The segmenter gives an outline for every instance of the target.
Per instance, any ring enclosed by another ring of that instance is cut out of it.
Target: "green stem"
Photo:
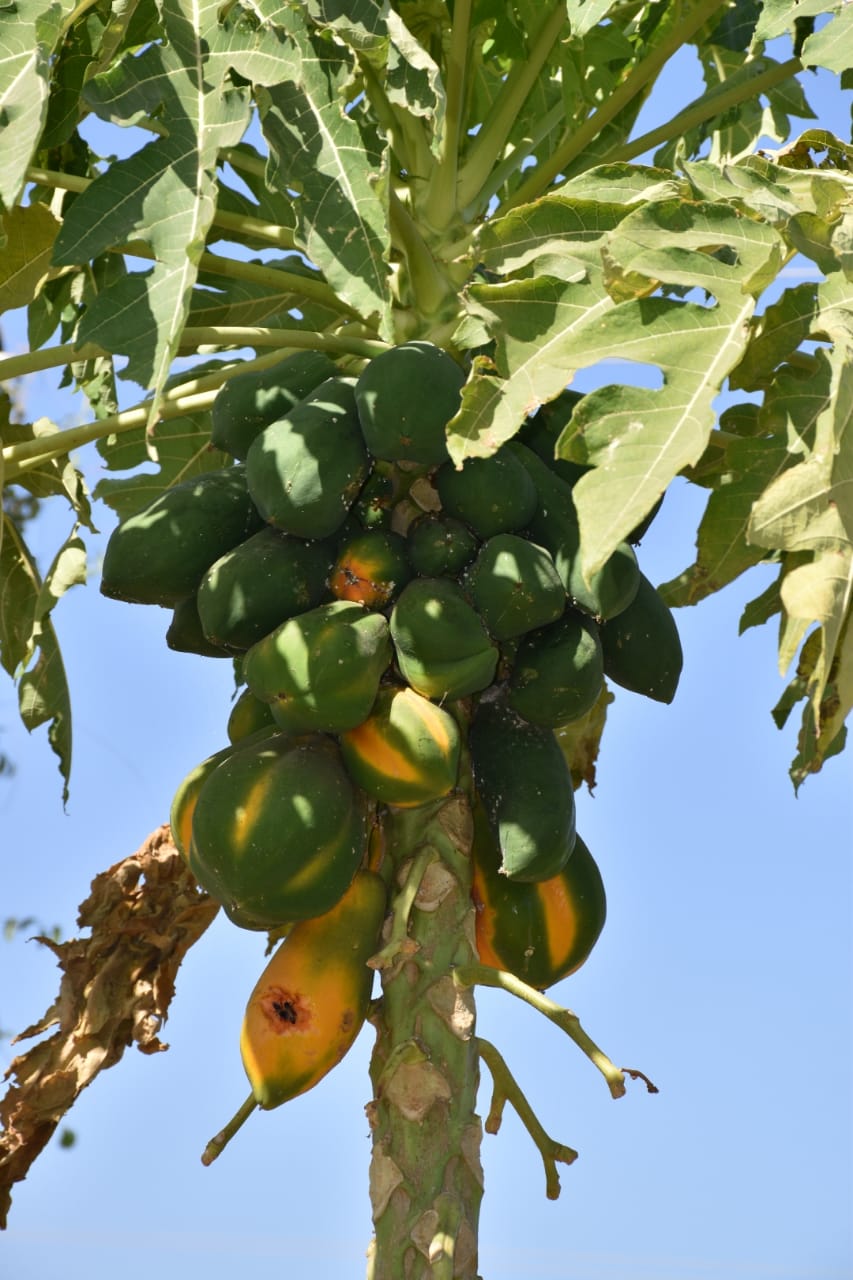
[[[253,1094],[250,1094],[235,1114],[217,1135],[208,1142],[201,1157],[202,1165],[209,1166],[220,1155],[222,1151],[258,1106],[257,1102]]]
[[[565,0],[557,0],[545,18],[534,40],[527,59],[516,62],[503,84],[483,126],[477,135],[460,170],[457,197],[459,207],[465,208],[472,204],[486,182],[507,141],[517,117],[560,35],[567,30],[566,7]]]
[[[278,247],[294,250],[298,249],[292,230],[251,217],[218,210],[213,216],[212,224],[243,237],[261,240]],[[30,166],[27,172],[27,180],[38,185],[80,193],[88,189],[93,180],[74,175]]]
[[[392,240],[405,257],[415,309],[424,317],[431,317],[439,311],[448,297],[449,286],[425,242],[417,225],[404,205],[392,190],[390,194],[390,215]]]
[[[481,1059],[486,1063],[493,1080],[493,1091],[489,1114],[483,1127],[488,1134],[498,1134],[505,1102],[510,1102],[540,1153],[544,1166],[546,1178],[546,1197],[555,1201],[560,1195],[560,1183],[557,1162],[569,1165],[577,1159],[578,1153],[573,1149],[551,1138],[543,1128],[526,1097],[496,1047],[482,1038],[478,1038],[477,1045]]]
[[[563,103],[559,101],[538,122],[530,134],[517,145],[493,169],[488,180],[478,193],[473,203],[462,210],[464,221],[471,222],[476,218],[481,210],[487,207],[491,199],[534,150],[541,140],[546,137],[565,116],[565,108]]]
[[[90,9],[94,7],[100,0],[79,0],[79,2],[68,16],[64,20],[61,25],[61,33],[63,38],[77,21],[81,17]]]
[[[428,867],[438,858],[437,852],[427,844],[416,855],[407,873],[405,881],[396,896],[393,903],[391,930],[387,941],[380,951],[371,959],[370,966],[380,971],[389,970],[402,958],[412,955],[417,948],[417,944],[409,936],[409,926],[412,909]]]
[[[745,83],[741,82],[731,87],[722,87],[687,107],[669,122],[650,131],[607,153],[599,162],[604,163],[627,161],[645,152],[675,139],[694,128],[751,98],[757,97],[803,69],[799,59],[793,58],[783,63],[775,65],[756,75]]]
[[[402,963],[382,971],[383,997],[376,1014],[377,1040],[370,1066],[375,1095],[367,1110],[372,1132],[370,1190],[376,1239],[369,1274],[373,1280],[471,1280],[477,1276],[477,1222],[483,1185],[479,1156],[481,1125],[476,1113],[478,1070],[472,993],[460,990],[451,977],[455,966],[473,960],[470,844],[473,826],[467,796],[457,794],[430,805],[389,811],[383,820],[387,853],[410,904],[408,914],[411,949]]]
[[[456,970],[455,979],[459,985],[465,987],[477,984],[504,990],[531,1005],[568,1035],[605,1077],[612,1096],[617,1099],[625,1094],[624,1075],[592,1040],[582,1028],[576,1014],[554,1002],[537,990],[510,973],[477,963],[464,966]]]
[[[569,166],[620,112],[655,79],[667,61],[695,35],[717,11],[727,6],[729,0],[703,0],[692,13],[676,24],[656,48],[633,69],[626,78],[593,113],[556,148],[553,154],[534,169],[529,177],[503,206],[504,210],[519,206],[538,198],[547,188],[556,176]]]
[[[455,0],[451,31],[446,58],[446,105],[443,130],[437,163],[433,168],[423,210],[426,222],[436,231],[440,231],[450,224],[457,211],[457,176],[459,149],[462,135],[472,0]]]
[[[233,169],[245,172],[257,177],[264,179],[266,174],[266,163],[261,159],[247,155],[234,148],[223,148],[219,153],[220,159],[230,164]]]

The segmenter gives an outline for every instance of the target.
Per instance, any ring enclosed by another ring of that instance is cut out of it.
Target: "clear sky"
[[[489,1280],[836,1280],[853,1276],[853,1109],[849,1076],[853,1054],[853,892],[851,754],[834,759],[794,797],[787,775],[796,729],[777,732],[769,713],[781,691],[772,625],[737,637],[739,612],[768,582],[767,570],[755,570],[720,596],[677,615],[685,651],[685,672],[674,705],[665,708],[619,690],[608,723],[596,792],[578,796],[578,825],[601,867],[608,893],[608,924],[587,966],[551,992],[577,1012],[586,1028],[619,1065],[644,1070],[661,1090],[651,1097],[636,1083],[615,1103],[595,1070],[555,1028],[501,992],[478,997],[479,1030],[500,1048],[550,1133],[581,1151],[576,1165],[562,1170],[563,1196],[548,1203],[538,1154],[509,1110],[499,1136],[483,1138],[486,1185],[481,1227],[481,1274]],[[245,1001],[263,964],[263,939],[218,920],[186,960],[167,1028],[168,1052],[148,1059],[133,1049],[86,1092],[68,1119],[78,1138],[70,1151],[53,1142],[15,1193],[9,1229],[0,1239],[0,1280],[178,1279],[197,1265],[208,1280],[230,1280],[243,1269],[308,1280],[362,1275],[369,1236],[367,1031],[341,1066],[314,1092],[250,1121],[213,1168],[200,1166],[201,1149],[248,1093],[236,1045]],[[100,507],[90,586],[67,595],[56,613],[74,704],[75,757],[68,813],[45,736],[20,730],[12,685],[0,684],[0,746],[17,765],[14,778],[0,781],[0,918],[31,916],[68,934],[93,875],[130,852],[167,816],[172,793],[189,768],[224,743],[231,692],[230,664],[169,652],[164,642],[168,613],[104,600],[97,592],[97,562],[114,517]],[[55,995],[58,975],[51,955],[21,938],[0,944],[0,1027],[15,1031],[39,1017]],[[703,496],[678,482],[638,554],[653,582],[669,579],[689,562]],[[54,394],[55,376],[44,374],[27,394],[34,409],[68,425],[79,409]],[[68,524],[68,514],[54,503],[33,531],[34,551],[48,559]],[[850,99],[817,84],[822,123],[847,137]],[[686,99],[677,73],[641,124],[649,128]],[[3,319],[8,346],[23,341]],[[5,1067],[15,1051],[3,1040],[0,1059]],[[611,367],[596,382],[623,376]]]

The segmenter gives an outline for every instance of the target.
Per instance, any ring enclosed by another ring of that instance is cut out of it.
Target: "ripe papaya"
[[[535,512],[538,501],[536,488],[529,474],[511,451],[503,447],[490,457],[468,459],[459,471],[449,461],[436,472],[435,483],[444,511],[468,525],[483,542],[497,534],[522,530],[529,524]]]
[[[443,513],[422,515],[414,521],[407,531],[409,561],[417,574],[426,577],[455,577],[472,561],[479,547],[478,539],[470,529],[460,521]]]
[[[227,734],[230,742],[236,745],[265,727],[271,731],[275,728],[275,721],[269,704],[261,701],[248,689],[244,689],[233,705],[227,724]]]
[[[386,889],[380,876],[370,870],[360,871],[336,905],[322,915],[296,924],[270,959],[248,1001],[240,1038],[241,1057],[257,1103],[264,1109],[271,1109],[312,1088],[341,1060],[356,1039],[365,1019],[372,989],[373,971],[366,963],[376,949],[386,908]]]
[[[210,771],[201,783],[191,821],[190,867],[203,888],[222,904],[231,919],[246,928],[265,929],[328,912],[349,886],[366,850],[366,816],[364,802],[355,792],[333,740],[319,735],[298,738],[274,733],[235,748]]]
[[[327,581],[331,560],[327,547],[320,543],[310,543],[267,527],[219,558],[205,573],[198,590],[198,611],[204,633],[215,644],[233,650],[245,650],[287,619],[316,607],[327,595]]]
[[[368,450],[375,457],[390,461],[404,461],[436,466],[447,459],[446,424],[459,410],[465,374],[453,358],[440,347],[426,341],[410,341],[389,349],[370,361],[358,379],[355,390],[359,419]]]
[[[530,537],[549,551],[569,596],[579,608],[597,618],[606,619],[616,616],[630,603],[636,593],[639,577],[639,569],[633,548],[626,542],[620,543],[603,567],[587,582],[581,573],[580,556],[580,529],[570,487],[531,450],[515,440],[507,445],[524,464],[537,488],[539,504],[528,530]]]
[[[210,657],[232,657],[228,650],[208,640],[204,633],[198,611],[197,594],[193,593],[175,606],[166,635],[167,646],[174,651],[189,653]]]
[[[329,586],[333,595],[339,599],[358,602],[372,609],[383,610],[413,575],[408,559],[406,539],[394,532],[375,529],[363,531],[345,539],[336,556],[329,578]]]
[[[265,427],[252,443],[247,456],[246,469],[248,485],[256,506],[268,523],[296,537],[310,540],[327,538],[341,527],[371,468],[358,424],[352,378],[334,377],[326,380],[287,414]]]
[[[499,640],[507,640],[555,621],[561,616],[566,604],[566,591],[551,558],[544,548],[513,534],[497,534],[484,544],[466,579],[466,583],[473,602],[491,634]]]
[[[261,371],[248,371],[234,377],[224,384],[214,400],[211,412],[211,441],[214,446],[227,452],[237,459],[245,460],[252,442],[264,427],[288,413],[321,383],[337,373],[335,365],[323,352],[300,351]]]
[[[595,703],[601,691],[604,677],[601,640],[595,622],[572,609],[568,609],[559,620],[540,630],[531,633],[522,639],[514,656],[507,697],[509,707],[534,724],[554,728],[583,716]]]
[[[387,688],[380,690],[372,712],[363,723],[341,734],[339,740],[342,757],[352,780],[373,798],[397,807],[413,807],[436,800],[450,792],[456,784],[460,754],[460,735],[456,722],[451,715],[410,688]]]
[[[683,651],[674,617],[651,582],[641,573],[638,591],[632,603],[620,614],[603,625],[601,631],[604,673],[610,679],[624,688],[663,703],[671,703],[675,695],[683,665]]]
[[[446,578],[416,578],[405,587],[391,613],[390,628],[398,664],[403,677],[412,688],[427,698],[454,700],[484,689],[492,682],[499,655],[480,618],[468,602],[457,584]]]
[[[557,874],[570,858],[575,839],[575,805],[571,773],[552,731],[529,723],[498,699],[485,699],[480,702],[470,727],[469,742],[475,785],[499,848],[501,873],[516,881],[540,881]]]
[[[602,931],[606,916],[606,897],[600,871],[584,841],[577,835],[573,851],[560,873],[539,883],[517,883],[500,873],[500,852],[480,805],[474,807],[473,875],[472,896],[475,906],[475,938],[481,964],[509,972],[542,991],[580,968],[590,955]]]
[[[290,619],[254,645],[245,656],[243,672],[249,688],[261,700],[270,703],[275,721],[288,732],[341,732],[361,723],[369,715],[378,691],[380,680],[392,657],[388,623],[383,614],[368,611],[356,602],[336,601]]]
[[[108,540],[102,568],[101,592],[108,597],[130,602],[174,607],[195,592],[207,568],[223,554],[259,530],[263,522],[248,492],[245,469],[239,465],[200,474],[167,490],[116,527]]]

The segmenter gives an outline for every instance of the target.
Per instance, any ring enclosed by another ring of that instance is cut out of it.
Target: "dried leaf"
[[[5,1074],[14,1078],[0,1104],[0,1227],[5,1228],[14,1183],[22,1180],[82,1090],[103,1070],[115,1064],[134,1041],[142,1053],[156,1053],[169,1047],[158,1038],[174,993],[175,976],[184,956],[212,921],[218,908],[196,884],[164,825],[151,834],[138,851],[94,878],[89,896],[80,907],[77,924],[91,934],[59,943],[45,937],[38,939],[56,955],[62,975],[58,997],[42,1018],[15,1038],[17,1042],[56,1028],[52,1035],[16,1057]]]

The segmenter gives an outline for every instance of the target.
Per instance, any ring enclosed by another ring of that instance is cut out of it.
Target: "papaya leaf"
[[[78,522],[92,531],[97,532],[92,522],[89,494],[82,474],[72,463],[67,454],[55,458],[40,459],[37,464],[15,478],[14,484],[24,489],[35,498],[44,498],[55,495],[65,497],[75,513]],[[50,437],[60,430],[50,420],[43,418],[32,424],[8,422],[3,425],[3,444],[8,445],[39,439],[49,442]]]
[[[834,5],[834,15],[832,20],[810,35],[804,42],[801,55],[804,65],[824,67],[839,74],[850,69],[850,49],[853,42],[853,10],[847,2]]]
[[[158,462],[156,469],[136,470],[141,462],[147,461],[145,435],[142,428],[113,437],[103,444],[101,451],[111,470],[133,471],[132,475],[117,477],[103,477],[94,488],[93,496],[103,501],[123,519],[144,507],[166,489],[194,476],[232,464],[230,456],[211,447],[209,414],[201,413],[157,422],[149,434],[149,438],[157,452]]]
[[[294,21],[291,33],[294,50],[288,77],[267,88],[258,88],[256,93],[263,131],[270,150],[267,181],[282,191],[299,195],[294,204],[299,238],[309,256],[339,295],[366,319],[376,322],[387,337],[391,330],[388,256],[390,252],[388,225],[386,160],[380,140],[362,125],[357,111],[342,111],[341,97],[352,79],[353,65],[341,48],[299,29]]]
[[[741,359],[729,375],[730,389],[756,390],[768,383],[775,369],[795,351],[810,334],[817,309],[817,283],[805,283],[786,290],[777,301],[770,304],[761,315],[753,319],[749,342]]]
[[[37,203],[27,206],[18,206],[3,213],[0,219],[0,232],[4,241],[0,264],[0,312],[26,306],[39,291],[43,281],[50,276],[52,247],[60,224],[46,205]]]
[[[838,12],[845,0],[780,0],[764,0],[761,15],[756,26],[755,41],[765,41],[793,31],[795,20]]]
[[[8,209],[18,201],[25,183],[27,168],[38,145],[46,114],[52,60],[63,36],[65,20],[75,9],[74,0],[16,0],[16,4],[0,7],[0,46],[4,50],[0,62],[0,138],[2,142],[3,163],[0,167],[0,198]]]
[[[606,18],[609,12],[616,6],[617,0],[568,0],[567,7],[572,37],[577,38],[584,36]]]
[[[754,627],[764,625],[768,620],[781,612],[781,582],[782,572],[779,576],[762,592],[744,607],[739,623],[739,636]],[[669,603],[667,592],[665,588],[660,588],[664,601]]]

